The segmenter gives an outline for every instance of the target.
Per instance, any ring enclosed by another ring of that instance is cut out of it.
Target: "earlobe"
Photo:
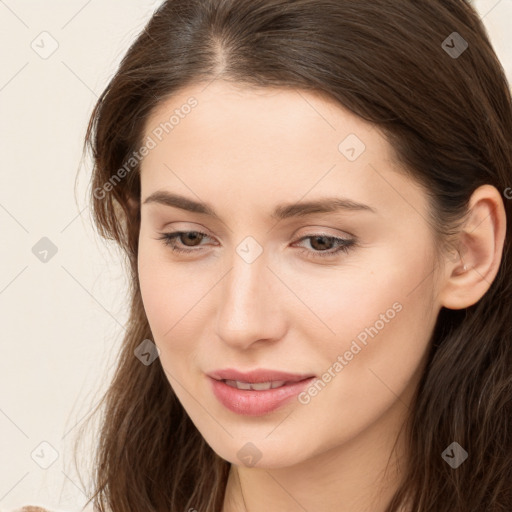
[[[468,207],[469,212],[467,220],[462,229],[459,236],[459,244],[463,249],[458,260],[446,264],[445,279],[439,297],[441,306],[451,309],[463,309],[471,306],[480,300],[490,287],[497,274],[501,262],[506,231],[506,215],[502,198],[498,190],[490,185],[483,185],[473,192]]]

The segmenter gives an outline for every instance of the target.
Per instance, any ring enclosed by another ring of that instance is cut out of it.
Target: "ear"
[[[506,230],[506,215],[502,198],[498,190],[493,186],[486,184],[475,190],[470,199],[468,206],[469,213],[458,239],[462,254],[460,260],[448,262],[445,268],[444,280],[441,285],[439,297],[440,304],[449,309],[461,309],[469,307],[477,302],[487,292],[496,276],[501,262]]]

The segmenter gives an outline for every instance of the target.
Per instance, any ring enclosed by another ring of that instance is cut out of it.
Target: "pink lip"
[[[277,409],[299,393],[316,378],[310,375],[302,375],[263,369],[254,370],[249,372],[242,372],[232,369],[226,369],[209,373],[208,376],[212,386],[212,390],[217,399],[228,409],[238,414],[250,416],[257,416],[267,414]],[[285,381],[284,385],[278,388],[263,390],[241,390],[228,385],[222,380],[236,380],[250,383],[274,381]]]
[[[235,369],[228,368],[210,372],[207,375],[217,380],[236,380],[251,383],[274,381],[279,381],[296,382],[315,376],[311,374],[295,374],[267,369],[258,369],[246,372],[242,372]]]

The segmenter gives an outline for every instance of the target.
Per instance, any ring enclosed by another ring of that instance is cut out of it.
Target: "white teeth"
[[[287,381],[279,381],[255,383],[249,383],[233,380],[225,380],[224,382],[228,385],[235,388],[243,390],[265,390],[277,388],[283,386]]]

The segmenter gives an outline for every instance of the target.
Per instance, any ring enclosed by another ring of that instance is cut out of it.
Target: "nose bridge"
[[[249,344],[257,340],[274,336],[272,329],[278,320],[276,313],[277,301],[275,285],[272,281],[275,277],[271,271],[267,268],[268,260],[263,252],[254,258],[254,247],[241,243],[232,258],[232,268],[224,280],[221,290],[220,304],[217,321],[218,334],[226,343],[235,344]]]

